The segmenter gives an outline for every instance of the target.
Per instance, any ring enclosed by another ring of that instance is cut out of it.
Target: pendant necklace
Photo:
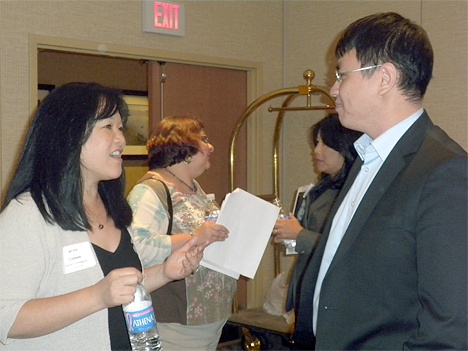
[[[168,173],[172,175],[172,176],[183,184],[191,190],[189,191],[196,192],[197,190],[196,184],[192,187],[188,185],[188,184],[178,177],[166,167],[167,168],[164,168]]]
[[[104,228],[104,225],[101,223],[98,224],[98,229],[101,230]],[[101,203],[101,199],[99,196],[98,201],[98,203]]]
[[[104,224],[100,223],[99,219],[97,222],[98,222],[97,228],[100,230],[104,229]],[[101,199],[99,198],[98,197],[97,204],[99,205],[101,203]],[[96,218],[96,217],[93,213],[93,217]]]

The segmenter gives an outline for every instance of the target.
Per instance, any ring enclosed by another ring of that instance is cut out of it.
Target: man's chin
[[[347,116],[346,114],[342,113],[338,113],[339,120],[342,126],[348,129],[355,130],[356,130],[356,126],[352,123],[352,119]]]

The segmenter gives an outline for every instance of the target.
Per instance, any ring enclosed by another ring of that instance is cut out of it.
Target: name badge
[[[92,247],[90,242],[85,241],[81,243],[70,245],[63,247],[63,270],[64,274],[67,274],[86,269],[92,267],[96,265],[96,261],[94,256]]]

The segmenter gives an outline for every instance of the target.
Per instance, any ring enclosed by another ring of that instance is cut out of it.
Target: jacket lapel
[[[327,190],[316,199],[316,200],[309,204],[308,202],[306,208],[308,208],[307,213],[312,213],[326,205],[328,205],[330,201],[331,200],[329,199],[334,197],[336,193],[332,191]]]
[[[350,223],[334,257],[329,269],[329,273],[352,246],[370,216],[380,200],[395,179],[406,165],[405,157],[416,152],[427,133],[431,123],[425,111],[423,114],[402,137],[391,152],[380,169],[363,198]],[[360,170],[362,162],[356,162],[353,168],[353,172],[351,181],[346,183],[347,188],[340,195],[339,201],[340,204]],[[331,226],[331,221],[329,221],[327,231],[328,233]],[[339,206],[335,206],[335,213]]]

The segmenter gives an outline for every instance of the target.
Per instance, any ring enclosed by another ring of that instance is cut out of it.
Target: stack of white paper
[[[239,188],[227,195],[222,205],[220,214],[218,218],[217,223],[224,225],[229,231],[229,238],[223,242],[216,242],[208,246],[204,251],[204,257],[200,264],[206,267],[225,274],[237,279],[242,275],[250,278],[254,277],[266,247],[268,243],[277,218],[279,213],[278,207],[247,192]]]

